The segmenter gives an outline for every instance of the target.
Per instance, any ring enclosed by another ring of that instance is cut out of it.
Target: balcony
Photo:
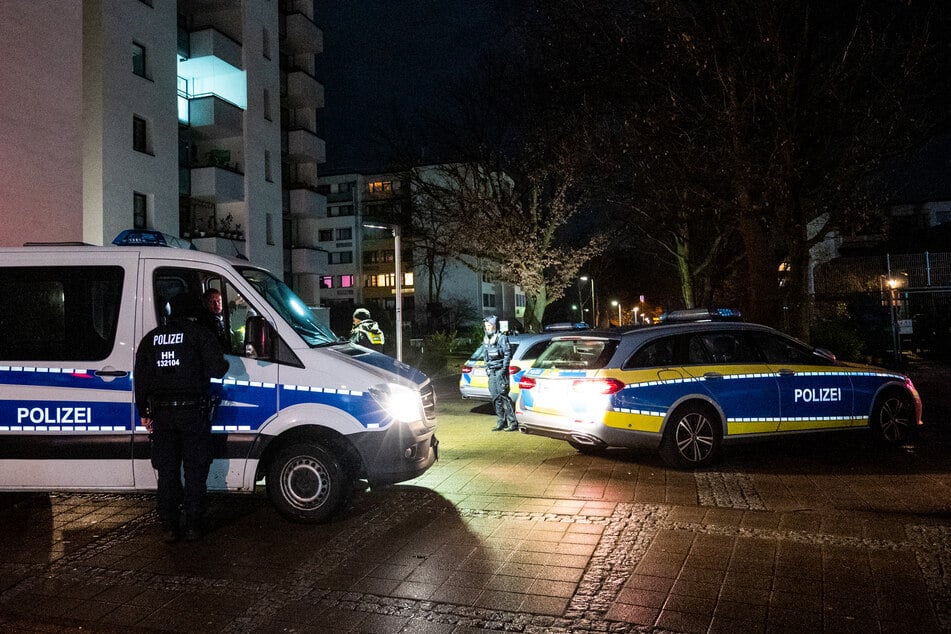
[[[286,106],[292,108],[304,107],[315,108],[324,108],[324,87],[311,75],[301,68],[292,68],[287,71],[284,97]]]
[[[287,132],[287,139],[286,158],[291,162],[299,163],[302,162],[311,162],[322,163],[326,161],[325,141],[309,130],[303,129],[296,129]]]
[[[206,28],[189,33],[189,40],[190,58],[215,57],[238,69],[242,68],[242,45],[228,36],[214,28]]]
[[[294,247],[291,251],[291,270],[296,274],[317,274],[321,272],[326,272],[326,253],[314,249],[303,247]]]
[[[314,218],[321,218],[326,217],[326,197],[323,195],[306,186],[298,185],[291,185],[286,192],[288,197],[287,208],[288,213],[292,216]]]
[[[288,50],[295,54],[302,53],[318,53],[323,51],[323,34],[320,28],[306,15],[300,12],[294,12],[282,17],[281,30],[281,35],[283,39],[282,45]]]
[[[213,139],[241,136],[243,132],[243,113],[242,109],[216,96],[205,96],[189,100],[189,121],[192,131],[198,138]]]
[[[191,170],[191,197],[197,199],[215,203],[235,202],[244,200],[244,175],[237,171],[237,164],[227,166],[211,165],[193,166]]]

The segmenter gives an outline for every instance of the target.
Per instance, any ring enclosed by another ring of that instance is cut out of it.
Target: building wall
[[[57,0],[0,1],[0,49],[3,59],[0,70],[0,185],[0,246],[18,246],[27,241],[77,241],[82,239],[81,103],[82,93],[82,9],[80,3]]]

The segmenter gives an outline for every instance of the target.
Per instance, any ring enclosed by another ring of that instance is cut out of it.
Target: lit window
[[[390,181],[377,181],[368,183],[368,191],[371,193],[392,193],[393,189],[393,183]]]
[[[329,289],[333,288],[333,276],[326,275],[320,277],[320,289]]]
[[[141,77],[147,77],[146,58],[146,49],[141,45],[134,42],[132,44],[132,57],[133,73]]]
[[[350,288],[354,286],[354,275],[343,275],[338,277],[339,284],[338,284],[340,288]]]
[[[411,272],[403,274],[403,287],[414,287],[414,274]]]

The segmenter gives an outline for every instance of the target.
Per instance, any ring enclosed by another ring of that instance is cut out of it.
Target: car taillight
[[[461,373],[463,374],[467,374],[472,372],[472,367],[467,365],[463,365],[461,368]]]
[[[509,366],[509,375],[513,375],[517,373],[522,369],[517,366]]]
[[[529,390],[536,386],[536,382],[534,378],[523,376],[519,381],[519,386],[521,390]]]
[[[624,383],[617,379],[611,378],[603,379],[581,379],[573,381],[572,386],[572,391],[585,394],[596,394],[607,395],[614,394],[620,391],[625,387]]]

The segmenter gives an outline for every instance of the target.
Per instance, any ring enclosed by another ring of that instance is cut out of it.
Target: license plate
[[[487,376],[486,370],[483,368],[475,367],[472,372],[473,376],[478,376],[483,377]]]

